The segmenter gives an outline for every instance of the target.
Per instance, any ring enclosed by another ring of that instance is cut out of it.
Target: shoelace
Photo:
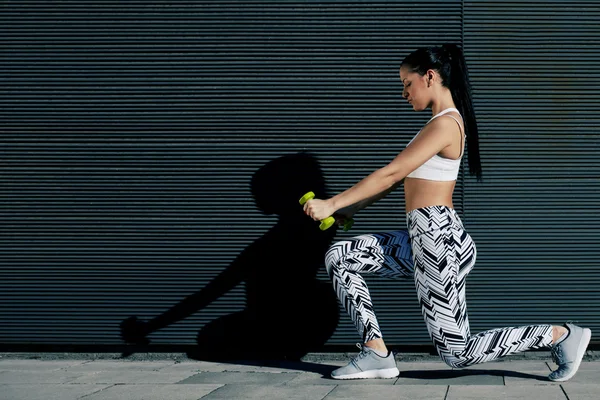
[[[560,364],[559,359],[562,358],[562,347],[560,343],[558,345],[552,346],[551,353],[552,361],[553,359],[554,363],[560,366]]]
[[[356,346],[361,350],[358,355],[352,358],[352,361],[355,362],[367,356],[367,351],[365,351],[365,346],[361,345],[360,343],[356,343]]]

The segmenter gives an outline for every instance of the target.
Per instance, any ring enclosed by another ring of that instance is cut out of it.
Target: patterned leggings
[[[333,244],[326,254],[326,266],[339,300],[351,317],[365,342],[382,337],[366,283],[360,274],[371,273],[390,278],[414,278],[419,301],[429,334],[442,360],[452,367],[458,368],[489,361],[514,353],[532,349],[548,347],[552,344],[552,325],[545,325],[499,328],[471,335],[469,325],[465,294],[465,281],[475,262],[477,250],[472,239],[464,230],[461,220],[453,209],[443,206],[433,206],[411,211],[407,215],[407,223],[409,230],[359,236]]]

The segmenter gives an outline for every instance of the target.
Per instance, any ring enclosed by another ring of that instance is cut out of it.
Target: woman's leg
[[[393,232],[360,236],[336,243],[326,253],[326,265],[328,273],[332,280],[338,298],[343,306],[350,315],[363,339],[364,344],[360,353],[346,366],[333,371],[331,375],[334,379],[393,378],[399,374],[393,354],[388,352],[382,339],[382,335],[376,318],[368,288],[361,274],[370,273],[391,278],[410,278],[413,272],[410,241],[406,231]]]
[[[375,314],[367,285],[361,274],[374,274],[391,278],[410,278],[413,274],[413,266],[411,249],[409,237],[407,231],[393,231],[395,232],[364,235],[335,243],[327,252],[325,260],[327,271],[331,279],[338,298],[344,308],[350,315],[364,343],[382,338],[382,334]]]
[[[428,208],[426,213],[413,213],[410,217],[417,226],[424,227],[430,226],[428,219],[435,221],[447,221],[436,226],[434,230],[420,229],[411,230],[415,270],[414,275],[417,292],[429,333],[442,359],[451,367],[463,367],[492,360],[509,354],[538,348],[549,347],[552,343],[552,334],[553,330],[551,325],[537,325],[494,329],[471,336],[469,326],[465,294],[465,281],[475,262],[476,252],[475,246],[471,238],[464,230],[460,221],[452,209],[441,208]]]

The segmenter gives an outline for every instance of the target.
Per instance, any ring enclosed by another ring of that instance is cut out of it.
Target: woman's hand
[[[351,220],[356,212],[358,212],[360,209],[355,206],[357,205],[353,205],[338,210],[332,215],[336,220],[336,224],[339,226],[344,226],[347,220]]]
[[[313,220],[318,221],[322,220],[332,215],[336,211],[329,200],[312,199],[306,202],[303,208],[306,215],[310,216]]]

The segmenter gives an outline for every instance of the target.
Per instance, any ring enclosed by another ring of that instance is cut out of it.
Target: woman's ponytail
[[[467,146],[469,170],[470,174],[476,176],[480,182],[482,177],[482,172],[479,148],[478,128],[472,101],[472,91],[468,75],[468,71],[463,52],[456,44],[444,44],[441,48],[444,55],[446,56],[450,66],[449,70],[448,83],[452,96],[454,102],[463,117],[465,125],[465,132],[467,136]]]

